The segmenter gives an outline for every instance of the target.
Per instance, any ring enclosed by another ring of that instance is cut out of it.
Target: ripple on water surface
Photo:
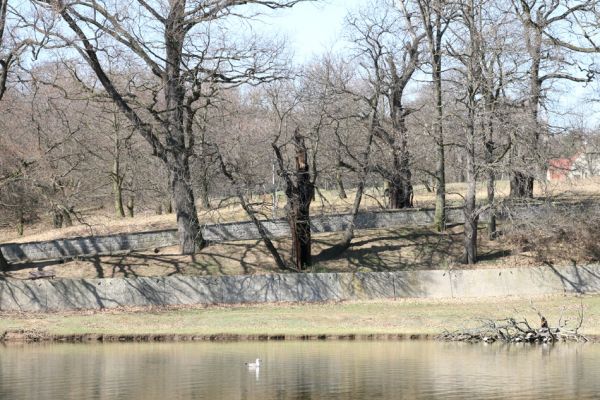
[[[9,346],[0,348],[0,399],[221,399],[518,399],[600,399],[600,344],[550,346],[461,344],[426,342],[348,342],[163,343],[153,344],[50,345]],[[248,369],[243,363],[260,357],[264,362],[259,369]]]

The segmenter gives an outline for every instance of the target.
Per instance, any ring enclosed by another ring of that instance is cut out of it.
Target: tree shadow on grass
[[[319,263],[338,262],[346,263],[347,269],[354,271],[360,270],[367,271],[389,271],[423,269],[435,269],[440,267],[440,262],[445,262],[449,259],[457,256],[456,251],[456,243],[461,235],[452,232],[441,234],[426,230],[388,229],[379,236],[375,235],[371,237],[359,237],[346,249],[338,247],[334,243],[315,256],[315,262]],[[321,244],[327,245],[331,241],[325,241]]]
[[[40,270],[55,267],[57,277],[77,277],[77,267],[82,270],[80,277],[89,277],[92,270],[95,278],[188,275],[232,275],[282,272],[276,266],[270,254],[260,239],[211,244],[195,255],[183,257],[172,248],[156,249],[155,251],[135,252],[120,255],[91,257],[84,260],[76,260],[78,264],[69,266],[71,261],[58,261],[29,264],[18,264],[10,267],[26,279],[26,270],[36,268]],[[350,247],[342,251],[334,246],[341,237],[341,233],[313,235],[313,268],[308,271],[323,272],[381,271],[394,271],[424,269],[445,269],[450,264],[455,264],[462,254],[463,233],[459,226],[442,234],[423,228],[414,229],[400,228],[358,231],[355,240]],[[509,250],[497,249],[498,245],[490,242],[487,246],[483,246],[480,252],[480,261],[491,261],[502,258],[510,254]],[[272,241],[284,258],[289,258],[291,246],[289,237]]]

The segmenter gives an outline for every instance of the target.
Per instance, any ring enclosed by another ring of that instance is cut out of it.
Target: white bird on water
[[[260,366],[261,361],[258,357],[253,363],[251,362],[246,362],[245,365],[249,368],[259,368]]]

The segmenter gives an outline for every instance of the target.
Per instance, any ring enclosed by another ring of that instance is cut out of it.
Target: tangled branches
[[[491,343],[497,341],[508,343],[552,343],[560,341],[588,342],[587,338],[578,332],[582,325],[584,316],[583,305],[581,304],[577,314],[577,318],[574,326],[569,325],[569,320],[564,318],[564,312],[565,308],[563,307],[557,326],[553,327],[549,326],[545,317],[537,310],[532,306],[540,318],[540,327],[536,329],[529,322],[526,318],[518,319],[511,317],[499,320],[483,319],[478,320],[481,324],[479,327],[451,332],[446,330],[435,338],[438,340],[447,341],[458,341],[475,343],[478,342],[484,342]]]

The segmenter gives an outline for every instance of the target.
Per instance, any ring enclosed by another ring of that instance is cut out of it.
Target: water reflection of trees
[[[593,345],[496,345],[420,342],[264,342],[219,344],[204,343],[77,345],[7,347],[0,349],[0,398],[23,399],[193,399],[314,399],[481,398],[510,398],[516,395],[536,397],[541,387],[547,397],[572,398],[591,396],[600,391],[600,383],[596,379],[600,370],[600,347]],[[259,371],[249,371],[242,363],[259,355],[264,362]]]

